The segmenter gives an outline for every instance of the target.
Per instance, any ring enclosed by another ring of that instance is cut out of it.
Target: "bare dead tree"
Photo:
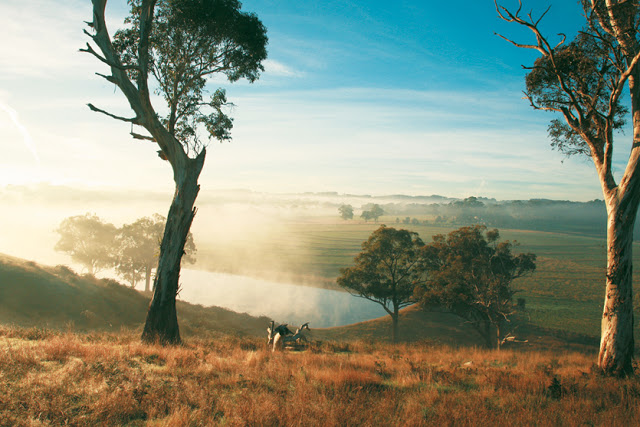
[[[564,120],[553,120],[549,128],[552,146],[568,155],[585,154],[592,159],[600,182],[608,214],[606,287],[598,365],[606,374],[627,375],[633,373],[632,362],[634,348],[632,292],[632,234],[640,200],[640,74],[639,9],[638,0],[581,0],[586,24],[571,43],[566,43],[566,36],[560,34],[560,41],[552,44],[539,28],[540,20],[548,13],[549,8],[536,20],[531,13],[523,14],[521,0],[517,10],[511,11],[495,2],[496,11],[502,20],[528,28],[535,37],[535,44],[522,44],[497,34],[517,47],[536,50],[541,54],[532,67],[528,67],[526,98],[534,109],[559,113]],[[633,126],[633,143],[624,173],[618,184],[614,177],[612,167],[614,136],[630,113]],[[622,102],[624,90],[629,92],[630,110]]]
[[[282,336],[291,335],[294,333],[289,329],[287,324],[283,324],[276,326],[274,321],[270,321],[270,325],[267,329],[267,335],[268,337],[267,346],[271,345],[274,341],[276,335]]]
[[[283,350],[285,346],[294,346],[302,342],[309,343],[303,333],[305,329],[310,331],[309,322],[302,324],[293,334],[285,325],[284,330],[277,331],[279,327],[272,329],[273,325],[268,329],[269,337],[269,343],[273,342],[273,347],[272,351],[279,349]],[[274,336],[272,330],[276,332]]]

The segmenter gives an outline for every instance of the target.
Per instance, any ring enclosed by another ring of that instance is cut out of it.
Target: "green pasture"
[[[361,244],[381,223],[418,232],[427,243],[434,234],[447,234],[453,227],[395,224],[395,217],[383,217],[377,225],[356,220],[348,221],[332,218],[315,219],[283,225],[266,242],[258,242],[250,236],[241,237],[224,247],[199,243],[199,268],[262,277],[315,286],[334,287],[341,268],[350,266],[354,256],[361,250]],[[538,326],[598,336],[604,292],[606,257],[605,239],[571,233],[567,233],[515,230],[501,230],[502,239],[520,242],[515,251],[532,252],[538,255],[537,269],[533,275],[514,281],[514,287],[519,290],[516,298],[524,298],[526,302],[525,316]],[[634,250],[634,261],[640,266],[640,250]],[[637,273],[633,278],[637,288],[640,278]]]

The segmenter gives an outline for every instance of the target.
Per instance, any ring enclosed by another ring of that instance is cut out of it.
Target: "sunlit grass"
[[[250,338],[190,339],[181,347],[168,347],[141,344],[133,333],[76,335],[72,333],[1,327],[0,335],[0,425],[304,425],[634,425],[640,412],[640,379],[604,379],[593,368],[594,355],[570,352],[490,351],[475,348],[455,349],[443,346],[409,345],[391,346],[379,343],[364,342],[312,344],[306,351],[274,353],[264,347],[264,341]]]

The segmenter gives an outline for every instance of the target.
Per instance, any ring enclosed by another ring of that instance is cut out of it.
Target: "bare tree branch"
[[[113,114],[101,109],[96,107],[93,104],[89,103],[87,105],[92,111],[100,113],[108,116],[115,119],[129,123],[138,124],[139,126],[140,122],[137,117],[131,118],[126,118],[119,116]]]
[[[614,91],[611,95],[609,104],[611,112],[612,108],[617,102],[622,93],[622,91],[626,82],[634,70],[640,60],[640,50],[631,61],[625,72],[619,77],[618,83]]]
[[[540,52],[544,55],[548,55],[548,52],[541,47],[540,45],[536,45],[524,44],[518,43],[496,32],[493,33],[510,43],[519,48],[523,48],[537,50]]]
[[[135,139],[144,140],[155,142],[157,142],[156,139],[152,137],[139,134],[132,131],[131,133],[130,131],[131,136]]]
[[[88,42],[86,45],[88,47],[79,49],[79,51],[91,54],[104,63],[112,67],[117,68],[123,70],[139,70],[139,67],[134,65],[126,66],[108,60],[96,52]],[[94,37],[85,30],[84,32],[91,37]]]
[[[111,83],[118,85],[118,81],[113,75],[109,76],[99,73],[96,72],[95,74],[103,78]]]

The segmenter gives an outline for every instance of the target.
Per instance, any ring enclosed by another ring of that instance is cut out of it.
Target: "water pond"
[[[196,270],[182,269],[180,282],[182,287],[178,299],[205,306],[217,306],[256,316],[264,315],[278,322],[293,325],[309,322],[311,327],[329,327],[346,325],[387,315],[381,306],[365,299],[353,296],[345,292],[274,282],[242,276]]]

